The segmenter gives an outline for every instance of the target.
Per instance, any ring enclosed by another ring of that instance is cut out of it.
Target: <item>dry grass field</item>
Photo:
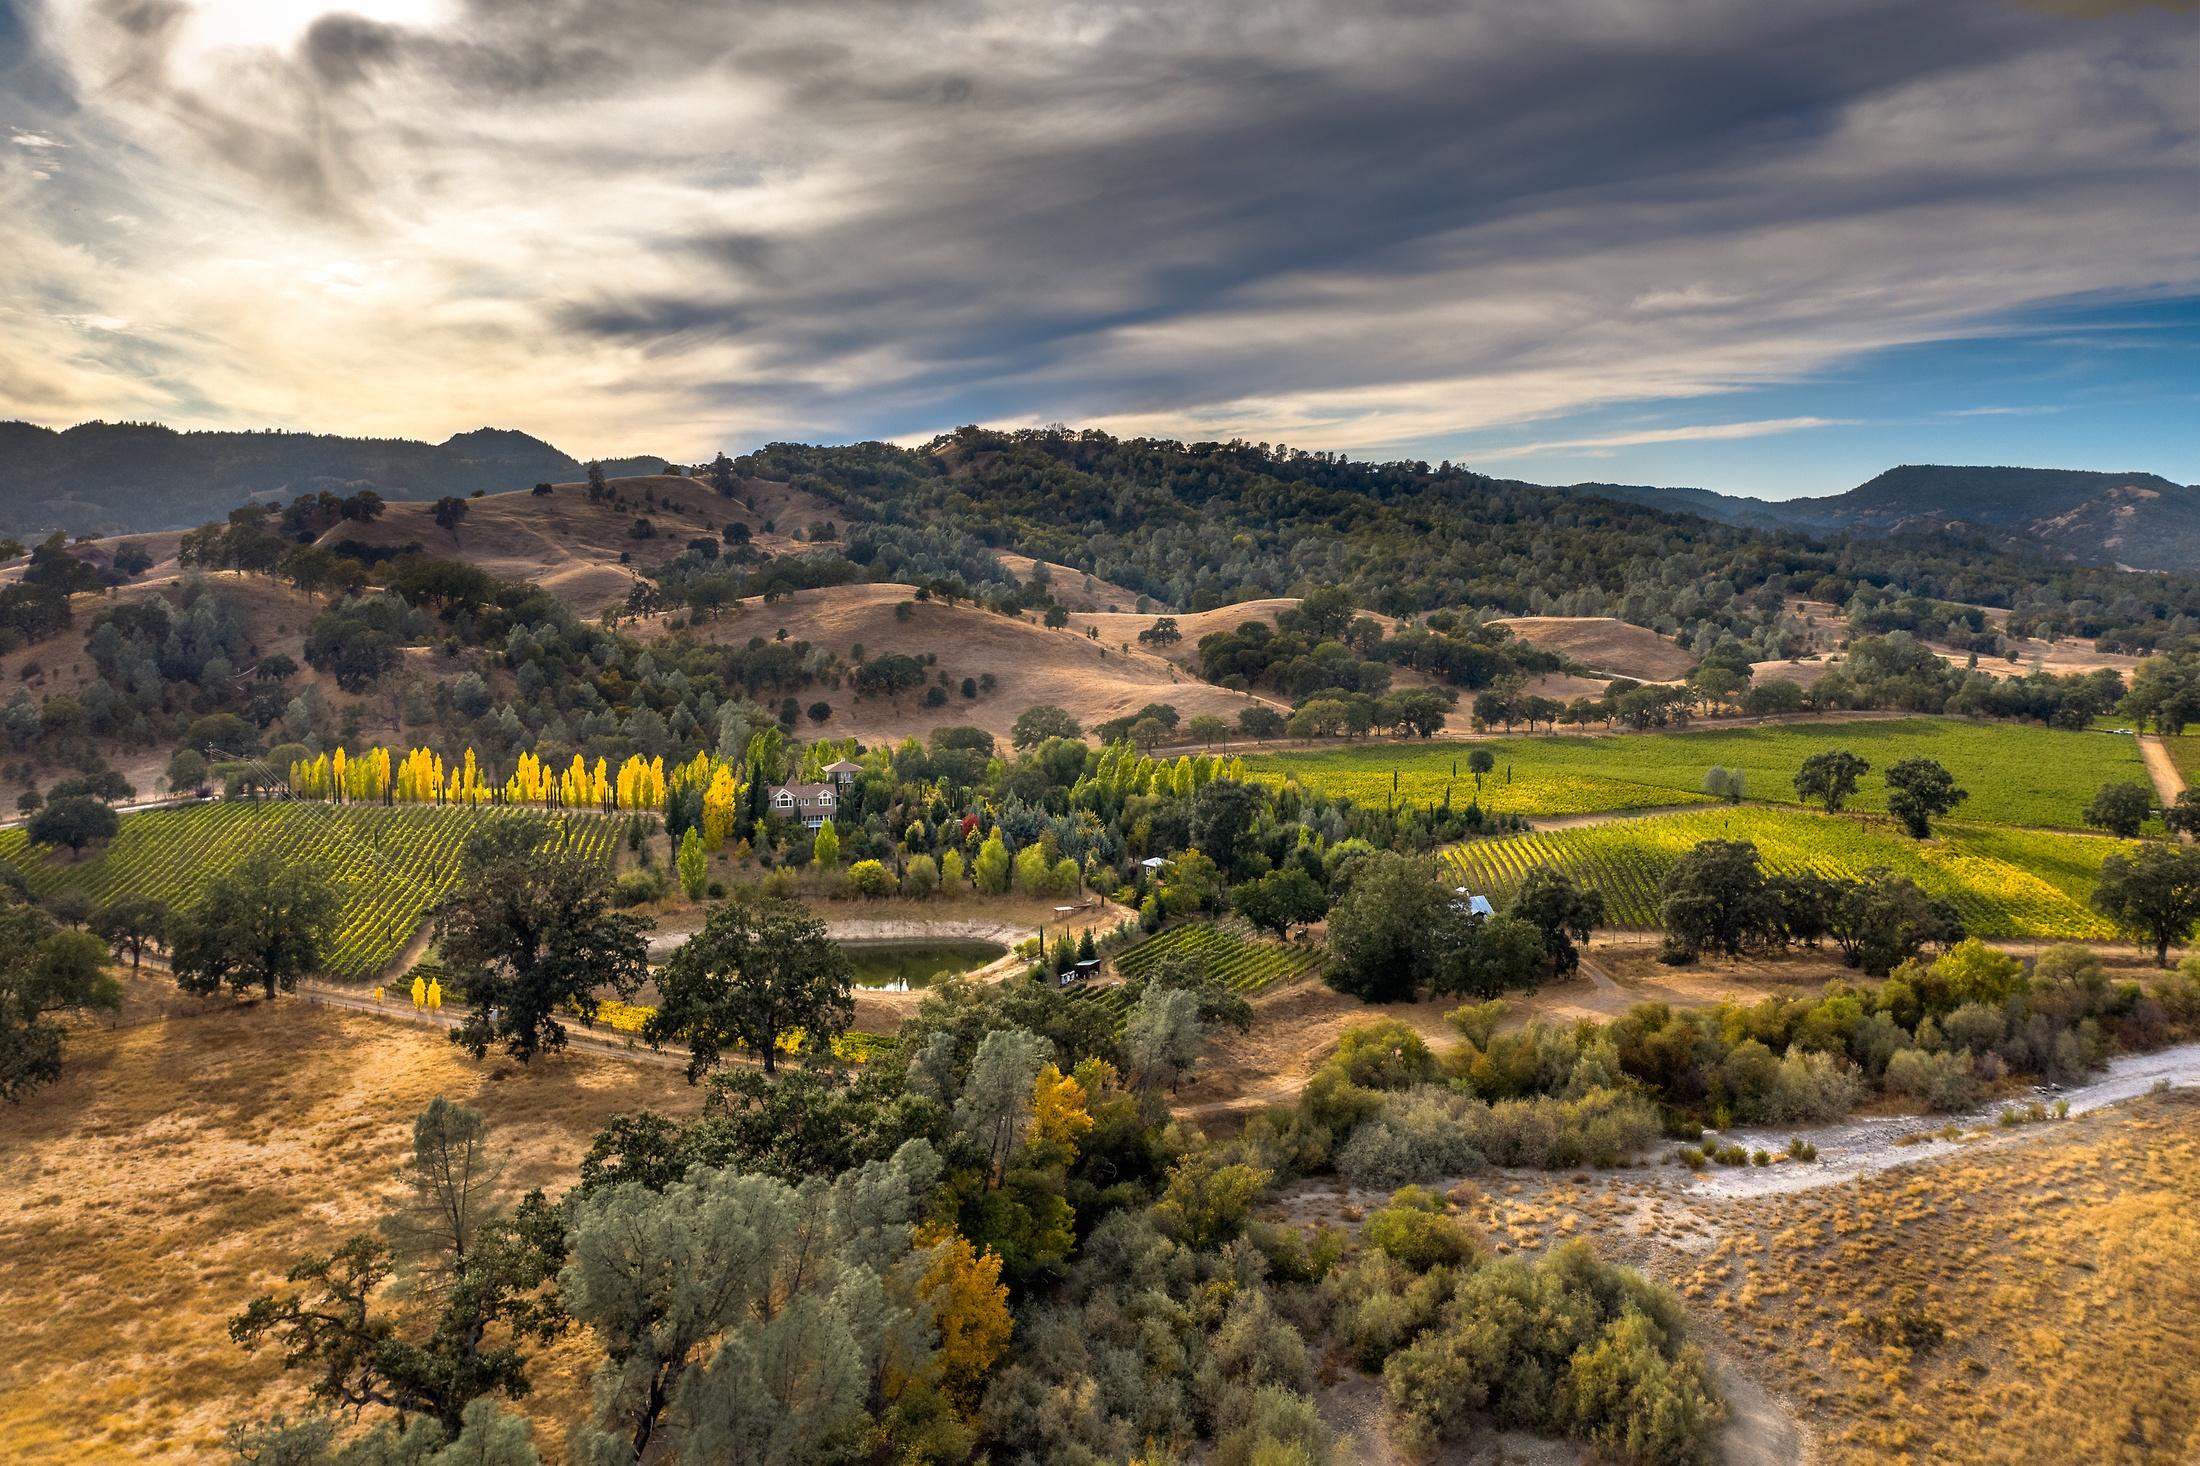
[[[1605,676],[1621,675],[1645,682],[1674,681],[1686,675],[1696,659],[1672,641],[1648,629],[1612,618],[1521,617],[1504,621],[1518,637],[1536,646],[1561,653]]]
[[[1837,1186],[1746,1200],[1709,1196],[1678,1167],[1560,1175],[1492,1173],[1453,1190],[1453,1203],[1501,1253],[1530,1254],[1577,1236],[1679,1289],[1708,1349],[1774,1396],[1827,1466],[1936,1462],[2029,1466],[2033,1463],[2190,1463],[2200,1449],[2200,1397],[2191,1380],[2200,1349],[2200,1095],[2180,1090],[2067,1121],[1971,1132],[1960,1151]],[[1283,1196],[1271,1216],[1354,1227],[1379,1198],[1309,1181]]]
[[[590,1137],[610,1114],[641,1107],[691,1114],[700,1100],[673,1069],[586,1058],[474,1064],[434,1030],[282,1000],[274,1006],[219,1006],[203,1016],[74,1034],[64,1081],[0,1112],[0,1454],[9,1462],[211,1461],[230,1420],[298,1407],[303,1393],[268,1350],[247,1356],[228,1341],[225,1322],[301,1256],[371,1227],[418,1112],[438,1094],[483,1108],[513,1160],[505,1178],[513,1194],[542,1185],[554,1195],[570,1184]],[[562,1455],[563,1424],[585,1411],[592,1350],[571,1338],[549,1349],[533,1372],[538,1392],[526,1404],[550,1459]]]
[[[1185,720],[1210,712],[1232,720],[1255,699],[1198,681],[1168,660],[1138,647],[1130,630],[1114,640],[1088,638],[1083,624],[1118,620],[1146,627],[1154,618],[1073,616],[1069,628],[1057,629],[959,604],[912,601],[908,587],[895,584],[861,584],[801,591],[769,606],[756,601],[694,629],[694,634],[713,643],[743,644],[753,637],[776,638],[778,633],[835,651],[846,664],[859,644],[867,659],[894,653],[938,658],[932,672],[945,672],[957,690],[965,677],[994,676],[996,689],[973,700],[952,691],[945,707],[927,707],[922,691],[898,701],[855,698],[849,689],[812,691],[802,701],[828,700],[834,715],[821,727],[803,723],[802,736],[859,737],[868,745],[926,735],[934,727],[951,724],[979,725],[1004,742],[1018,713],[1033,704],[1052,703],[1068,711],[1088,728],[1156,701],[1174,705]],[[909,601],[909,620],[899,619],[895,608]],[[647,638],[658,626],[649,622],[638,629]]]

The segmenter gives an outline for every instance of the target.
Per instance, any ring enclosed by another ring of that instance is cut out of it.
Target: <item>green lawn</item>
[[[1795,810],[1744,807],[1696,811],[1466,843],[1446,852],[1447,865],[1457,882],[1501,901],[1528,871],[1542,864],[1556,867],[1604,893],[1613,925],[1646,928],[1656,925],[1658,883],[1676,858],[1704,839],[1748,840],[1757,846],[1766,869],[1855,877],[1871,866],[1884,865],[1955,903],[1972,934],[1988,937],[2102,939],[2112,931],[2086,904],[2103,858],[2126,845],[2105,838],[1967,824],[1942,824],[1933,842],[1913,842],[1886,816],[1829,816]]]
[[[1884,770],[1904,757],[1921,756],[1941,761],[1971,795],[1958,812],[1964,821],[2082,829],[2081,813],[2102,783],[2127,780],[2151,788],[2134,738],[1922,716],[1909,719],[1586,737],[1523,736],[1472,745],[1491,750],[1498,766],[1478,796],[1485,807],[1533,816],[1634,808],[1699,800],[1704,773],[1712,765],[1744,769],[1751,799],[1793,802],[1792,776],[1810,753],[1847,748],[1871,763],[1852,807],[1884,810]],[[1385,801],[1395,771],[1401,798],[1418,803],[1450,797],[1456,805],[1478,795],[1466,768],[1467,748],[1452,743],[1341,745],[1247,756],[1249,771],[1275,776],[1285,774],[1364,803]]]

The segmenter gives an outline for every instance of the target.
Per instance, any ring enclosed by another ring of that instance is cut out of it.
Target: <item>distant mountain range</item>
[[[1832,531],[1875,535],[1943,531],[1978,535],[2005,548],[2028,549],[2053,557],[2090,563],[2112,562],[2140,570],[2200,570],[2200,486],[2180,485],[2153,474],[2015,468],[1907,465],[1888,470],[1860,487],[1836,496],[1777,501],[1725,495],[1705,490],[1588,483],[1573,486],[1579,491],[1749,527]]]
[[[158,424],[90,423],[60,431],[20,422],[0,422],[0,531],[20,537],[60,529],[73,533],[125,533],[198,526],[254,496],[285,501],[297,494],[370,488],[390,500],[515,491],[542,481],[572,482],[586,471],[580,461],[526,433],[484,427],[435,444],[403,439],[362,439],[280,432],[179,432]],[[1777,501],[1726,495],[1700,489],[1592,483],[1571,486],[1581,492],[1751,528],[1877,534],[1950,531],[2057,558],[2150,570],[2200,570],[2200,486],[2182,486],[2153,474],[1906,464],[1837,496]],[[659,472],[667,461],[647,455],[604,462],[611,476]]]
[[[283,432],[179,432],[158,424],[90,423],[59,431],[21,422],[0,422],[0,529],[19,536],[61,529],[73,534],[131,532],[190,527],[218,518],[252,496],[287,499],[325,489],[345,494],[368,487],[388,499],[417,499],[519,489],[544,481],[574,481],[585,473],[581,462],[524,432],[486,428],[455,435],[439,445],[403,439],[361,439]],[[606,473],[616,476],[661,471],[666,460],[647,456],[605,462]]]

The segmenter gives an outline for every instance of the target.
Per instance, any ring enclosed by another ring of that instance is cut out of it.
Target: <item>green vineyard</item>
[[[1249,774],[1280,785],[1284,778],[1377,808],[1393,799],[1416,805],[1479,802],[1484,810],[1539,818],[1700,802],[1705,774],[1712,765],[1743,770],[1751,800],[1794,802],[1793,779],[1804,759],[1816,752],[1845,748],[1870,762],[1851,807],[1872,812],[1885,809],[1885,771],[1901,758],[1924,757],[1941,762],[1970,794],[1958,813],[1965,821],[2081,829],[2083,812],[2101,783],[2149,781],[2136,741],[2128,736],[1941,718],[1906,718],[1592,736],[1536,736],[1486,740],[1467,748],[1452,742],[1360,743],[1261,753],[1244,760]],[[1475,747],[1492,754],[1496,768],[1477,787],[1466,761]]]
[[[1230,990],[1251,993],[1319,966],[1322,951],[1313,945],[1291,945],[1259,938],[1246,938],[1217,925],[1198,923],[1175,927],[1137,946],[1116,959],[1116,967],[1127,976],[1142,976],[1165,956],[1182,955],[1205,959],[1207,975]]]
[[[210,877],[261,850],[271,849],[326,875],[339,893],[340,915],[325,970],[334,977],[357,980],[372,977],[395,958],[454,879],[463,838],[482,820],[511,817],[500,810],[228,801],[127,815],[115,840],[77,862],[47,847],[32,847],[22,829],[0,830],[0,857],[15,866],[40,897],[73,887],[102,902],[123,895],[155,898],[177,908],[191,903]],[[617,834],[611,822],[591,815],[561,819],[585,853],[609,861]]]
[[[1178,953],[1205,957],[1207,974],[1235,992],[1253,993],[1285,979],[1319,970],[1326,954],[1321,947],[1289,945],[1257,937],[1249,937],[1210,923],[1194,923],[1171,928],[1115,957],[1115,967],[1128,978],[1145,974],[1166,955]],[[1120,1024],[1130,1005],[1124,986],[1074,987],[1070,995],[1105,1007]]]
[[[1928,892],[1952,900],[1972,934],[1985,937],[2101,939],[2113,931],[2086,903],[2103,857],[2127,845],[2111,839],[1991,826],[1943,824],[1934,843],[1912,842],[1886,817],[1822,815],[1744,807],[1672,814],[1468,843],[1444,852],[1453,877],[1471,891],[1501,901],[1534,866],[1549,865],[1604,893],[1614,925],[1638,928],[1657,926],[1658,884],[1675,859],[1703,839],[1749,840],[1757,846],[1767,870],[1853,877],[1876,865],[1913,878]]]

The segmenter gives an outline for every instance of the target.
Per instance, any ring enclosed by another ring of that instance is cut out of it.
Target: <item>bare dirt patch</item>
[[[64,1081],[0,1112],[0,1439],[10,1462],[199,1461],[215,1458],[228,1421],[299,1406],[303,1390],[267,1351],[247,1356],[226,1339],[226,1321],[298,1258],[370,1226],[418,1112],[438,1093],[483,1108],[514,1157],[506,1178],[512,1189],[568,1187],[590,1137],[612,1113],[646,1107],[685,1116],[701,1099],[673,1070],[591,1057],[474,1064],[435,1031],[285,1000],[271,1006],[212,1006],[204,1016],[73,1034]],[[538,1391],[525,1404],[550,1455],[561,1454],[566,1424],[584,1413],[594,1350],[582,1338],[549,1349],[533,1371]]]

